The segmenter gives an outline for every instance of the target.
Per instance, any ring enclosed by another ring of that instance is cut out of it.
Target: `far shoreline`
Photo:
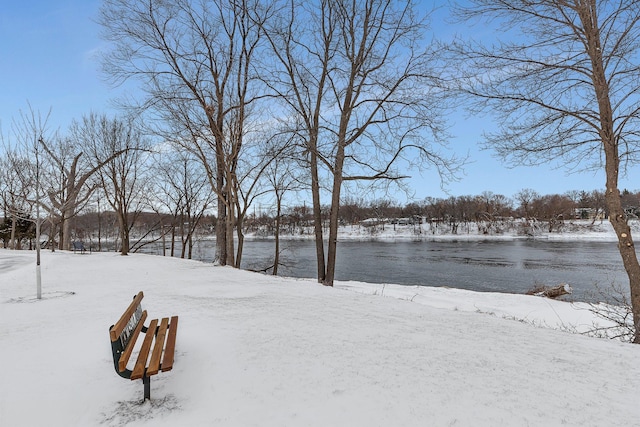
[[[607,220],[593,224],[591,221],[575,220],[562,225],[562,232],[550,232],[539,226],[535,227],[535,233],[523,234],[521,224],[515,222],[485,231],[488,227],[483,224],[472,223],[464,224],[465,232],[452,233],[445,226],[435,227],[429,224],[409,225],[400,225],[386,224],[382,226],[369,227],[358,224],[341,226],[338,232],[338,242],[406,242],[410,241],[419,242],[451,242],[458,241],[462,242],[493,241],[537,240],[566,242],[581,241],[615,243],[618,241],[612,226]],[[314,240],[315,236],[311,227],[298,227],[295,233],[281,233],[279,239],[283,241]],[[260,230],[256,232],[245,233],[244,238],[248,240],[275,240],[273,233]],[[632,229],[632,235],[640,234],[640,221],[631,219],[629,223]],[[324,239],[326,242],[328,232],[324,232]]]

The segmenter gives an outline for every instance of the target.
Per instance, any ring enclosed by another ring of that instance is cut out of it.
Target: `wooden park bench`
[[[144,387],[144,400],[150,399],[150,377],[161,372],[165,372],[171,370],[173,366],[177,328],[178,324],[178,317],[164,318],[151,320],[148,327],[143,326],[147,316],[147,311],[141,309],[141,301],[145,295],[140,291],[117,322],[109,328],[115,370],[121,377],[133,380],[142,379]],[[127,367],[132,354],[135,350],[139,353],[132,370]],[[136,342],[141,332],[145,335],[141,345],[136,346]]]

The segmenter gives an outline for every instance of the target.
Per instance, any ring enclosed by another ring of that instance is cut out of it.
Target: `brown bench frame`
[[[149,327],[143,326],[147,316],[147,310],[142,310],[141,301],[144,296],[142,291],[140,291],[117,322],[109,328],[115,370],[121,377],[133,380],[142,379],[144,386],[144,400],[150,399],[150,377],[160,372],[165,372],[171,370],[173,366],[178,319],[178,315],[168,318],[150,320]],[[127,366],[135,347],[136,342],[141,332],[144,333],[144,340],[138,351],[138,356],[132,371]]]

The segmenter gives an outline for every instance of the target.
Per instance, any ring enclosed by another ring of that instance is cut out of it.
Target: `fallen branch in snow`
[[[613,283],[608,287],[602,287],[597,284],[595,286],[597,293],[591,298],[597,301],[604,301],[596,303],[589,303],[589,310],[596,316],[605,321],[605,324],[594,323],[593,328],[587,332],[587,335],[602,338],[616,339],[625,342],[631,343],[635,334],[635,327],[633,321],[633,315],[628,293],[620,284]]]
[[[540,296],[555,299],[563,295],[571,294],[572,290],[571,286],[565,283],[554,287],[539,286],[527,292],[527,296],[528,295]]]

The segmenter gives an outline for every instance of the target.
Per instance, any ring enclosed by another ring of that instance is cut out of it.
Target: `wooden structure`
[[[160,320],[156,319],[151,320],[148,327],[143,325],[147,317],[147,310],[142,311],[141,302],[144,296],[141,290],[117,322],[109,328],[109,332],[113,355],[114,366],[116,371],[121,377],[133,380],[142,379],[144,386],[144,399],[150,399],[150,377],[159,373],[171,370],[173,366],[178,321],[178,317],[164,318]],[[127,368],[133,352],[137,352],[137,357],[132,369]],[[136,342],[141,334],[145,336],[141,345],[136,346]]]

